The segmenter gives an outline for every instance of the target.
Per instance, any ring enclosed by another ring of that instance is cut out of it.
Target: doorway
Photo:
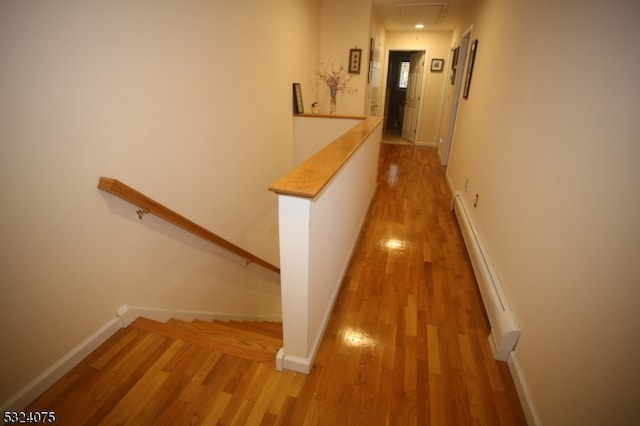
[[[384,135],[386,140],[397,142],[405,142],[416,143],[421,108],[420,101],[423,85],[426,51],[389,51],[384,115],[385,121]]]

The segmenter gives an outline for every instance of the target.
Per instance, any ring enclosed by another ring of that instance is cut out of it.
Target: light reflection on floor
[[[387,251],[399,251],[402,253],[406,247],[406,241],[395,238],[384,238],[379,241],[378,245],[383,249]]]
[[[343,330],[343,340],[348,346],[356,348],[372,348],[380,346],[380,342],[373,336],[361,330],[350,327]]]

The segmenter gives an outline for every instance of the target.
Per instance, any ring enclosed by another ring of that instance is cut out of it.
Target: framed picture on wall
[[[429,69],[433,72],[442,72],[444,67],[444,59],[432,59],[431,64],[431,68]]]
[[[459,46],[454,49],[453,48],[451,63],[451,84],[453,85],[455,82],[456,74],[457,70],[457,66],[459,51]]]
[[[479,40],[475,39],[471,46],[467,71],[463,93],[463,98],[468,99],[471,81],[475,60],[476,53],[477,49],[478,41]]]
[[[294,114],[303,114],[304,112],[303,102],[302,97],[301,87],[300,83],[293,83],[293,106]]]
[[[360,74],[362,49],[350,49],[349,58],[349,73]]]

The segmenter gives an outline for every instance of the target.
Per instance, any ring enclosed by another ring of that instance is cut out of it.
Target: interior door
[[[441,145],[438,145],[438,152],[441,160],[441,164],[447,166],[453,141],[459,101],[464,79],[466,72],[465,66],[466,62],[467,52],[471,35],[468,31],[462,38],[458,53],[453,90],[449,94],[449,106],[446,117],[444,117],[447,129]]]
[[[420,102],[420,98],[422,91],[422,81],[424,73],[425,51],[411,53],[410,58],[410,63],[409,76],[404,109],[404,114],[401,137],[415,144],[418,122],[418,117]]]

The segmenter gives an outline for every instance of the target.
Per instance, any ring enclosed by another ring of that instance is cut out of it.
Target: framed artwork
[[[451,64],[451,83],[452,85],[456,82],[455,81],[457,70],[457,66],[459,51],[459,46],[454,49],[453,50]]]
[[[348,72],[354,74],[360,74],[362,49],[350,49],[349,58],[349,65]]]
[[[478,41],[477,39],[472,43],[469,58],[468,66],[463,93],[463,98],[468,99],[473,70],[475,61],[476,52],[477,50]]]
[[[374,54],[375,46],[375,42],[373,37],[370,38],[369,60],[369,62],[368,83],[371,83],[373,70]]]
[[[293,83],[293,106],[294,114],[303,114],[304,112],[303,102],[302,97],[301,87],[300,83]]]
[[[442,72],[444,67],[444,59],[432,59],[431,64],[431,68],[429,69],[433,72]]]

